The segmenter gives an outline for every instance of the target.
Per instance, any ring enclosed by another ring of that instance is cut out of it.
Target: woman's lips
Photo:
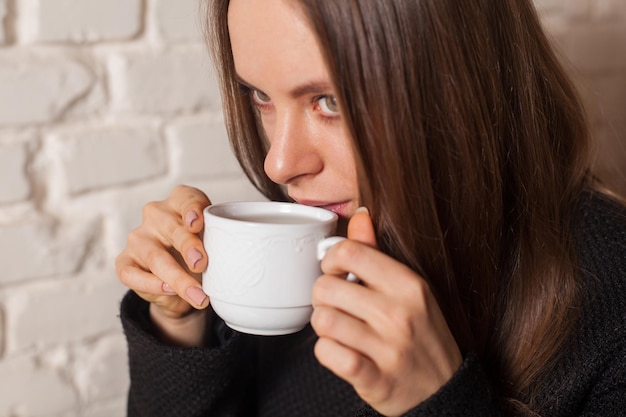
[[[312,201],[301,200],[297,200],[300,204],[322,208],[331,211],[335,213],[341,217],[348,218],[350,215],[349,211],[350,201],[339,202],[335,203],[328,203]]]

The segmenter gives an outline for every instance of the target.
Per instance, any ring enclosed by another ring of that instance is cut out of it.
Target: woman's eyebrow
[[[326,81],[311,81],[295,87],[289,91],[289,95],[293,98],[299,98],[306,95],[315,94],[327,94],[332,93],[332,88],[331,84]],[[239,74],[235,74],[235,80],[240,84],[248,88],[256,90],[263,91],[263,90],[256,87],[242,78]]]
[[[239,74],[235,73],[235,80],[237,83],[242,85],[248,88],[256,90],[260,90],[251,84],[242,78]]]
[[[296,87],[290,91],[290,96],[293,98],[297,98],[301,97],[305,95],[318,94],[327,94],[332,93],[332,89],[331,85],[327,82],[323,81],[312,81]]]

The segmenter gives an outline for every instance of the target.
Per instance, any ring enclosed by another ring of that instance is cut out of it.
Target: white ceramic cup
[[[331,236],[335,231],[338,216],[331,211],[297,204],[276,202],[231,202],[211,205],[203,210],[205,225],[203,240],[209,259],[207,270],[203,274],[203,289],[209,296],[212,307],[228,326],[238,331],[260,335],[274,335],[287,334],[299,331],[309,322],[312,311],[311,301],[313,284],[321,274],[320,261],[329,247],[344,238]]]

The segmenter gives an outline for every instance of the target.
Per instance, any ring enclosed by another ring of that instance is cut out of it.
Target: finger
[[[320,337],[325,337],[334,340],[347,347],[357,351],[371,358],[373,358],[377,348],[381,345],[381,340],[373,330],[363,321],[339,309],[327,306],[319,306],[315,308],[311,318],[311,324],[316,333]]]
[[[167,201],[175,212],[180,214],[183,223],[189,232],[194,233],[198,233],[202,230],[204,225],[203,214],[203,209],[211,204],[209,199],[204,192],[196,188],[183,185],[175,187]]]
[[[150,269],[156,276],[161,277],[162,281],[170,288],[176,292],[179,296],[196,308],[204,308],[208,306],[208,297],[202,289],[201,285],[195,278],[190,275],[170,256],[164,257],[158,258],[154,258],[148,263]]]
[[[160,279],[151,273],[147,272],[131,262],[127,256],[121,255],[116,260],[116,269],[117,275],[121,283],[127,287],[135,291],[148,294],[156,295],[175,294],[175,291],[164,285],[165,283]]]
[[[378,247],[374,227],[368,209],[361,206],[351,218],[348,224],[347,234],[347,238],[363,243],[371,247],[376,248]]]
[[[133,230],[128,237],[129,242],[128,247],[135,248],[140,248],[145,245],[147,241],[156,239],[166,247],[172,247],[182,255],[181,259],[186,264],[190,271],[198,273],[203,271],[209,262],[201,240],[197,233],[190,232],[183,224],[180,214],[176,213],[169,205],[161,202],[153,202],[145,205],[143,209],[143,214],[144,224],[150,225],[150,227],[143,227]]]
[[[175,291],[157,277],[150,273],[121,259],[121,265],[117,268],[120,281],[149,303],[159,306],[163,314],[173,318],[179,318],[187,315],[192,308],[191,304],[177,295]]]
[[[365,284],[377,290],[387,293],[402,291],[402,285],[406,284],[408,276],[417,277],[411,269],[376,249],[353,240],[344,240],[331,247],[321,263],[321,269],[325,274],[341,276],[349,272],[353,273]]]
[[[320,337],[314,347],[314,353],[320,364],[327,368],[339,377],[347,381],[355,387],[364,386],[370,386],[378,379],[379,375],[376,366],[372,360],[356,351],[345,346],[329,338]]]
[[[145,265],[141,265],[144,269],[149,271],[163,282],[167,284],[169,288],[196,308],[205,308],[208,304],[208,298],[202,289],[200,284],[197,279],[187,272],[175,258],[164,248],[150,240],[146,240],[143,245],[138,245],[138,259],[142,259]]]
[[[355,284],[338,278],[334,275],[322,275],[316,282],[313,288],[312,302],[315,309],[326,307],[333,308],[342,311],[360,321],[365,323],[379,334],[386,329],[389,320],[388,316],[388,312],[395,308],[389,298],[382,296],[370,287]]]
[[[187,229],[179,225],[180,226],[172,228],[168,236],[164,237],[164,238],[168,239],[169,243],[176,252],[175,257],[179,255],[181,262],[185,263],[190,272],[199,273],[205,270],[208,264],[208,258],[201,239],[197,234],[189,232]]]

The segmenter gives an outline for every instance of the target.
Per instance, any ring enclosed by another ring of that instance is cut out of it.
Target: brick
[[[40,348],[60,344],[75,342],[109,332],[120,332],[119,313],[119,303],[126,289],[115,277],[113,268],[99,271],[89,271],[77,277],[47,282],[42,282],[16,288],[6,295],[6,353],[11,354],[34,348]]]
[[[89,91],[63,113],[64,121],[77,121],[81,122],[93,116],[100,116],[108,112],[108,100],[104,77],[101,73],[94,76],[96,77],[95,81]]]
[[[201,41],[203,37],[199,4],[197,0],[179,0],[175,1],[167,0],[155,0],[153,4],[155,25],[160,38],[168,42],[195,41]]]
[[[108,61],[111,100],[114,110],[119,112],[173,114],[190,112],[203,108],[220,109],[221,103],[210,60],[204,46],[177,48],[168,52],[132,54],[115,54]]]
[[[196,118],[194,119],[178,120],[167,128],[166,133],[172,150],[174,171],[183,179],[205,176],[220,176],[241,174],[242,170],[232,153],[222,119]]]
[[[32,123],[43,123],[55,120],[75,101],[89,90],[93,81],[93,77],[89,70],[77,62],[53,58],[48,60],[33,60],[9,52],[0,54],[0,125],[22,125]]]
[[[240,177],[206,180],[189,181],[188,184],[196,187],[202,190],[206,193],[213,203],[233,201],[260,201],[267,200],[251,184],[245,176]]]
[[[140,225],[143,206],[150,201],[161,200],[165,199],[171,192],[178,181],[173,181],[168,177],[167,179],[142,183],[120,189],[114,191],[115,197],[111,201],[113,207],[107,209],[106,237],[107,253],[116,255],[122,251],[126,245],[128,232]]]
[[[38,0],[22,0],[21,5],[24,17],[20,33],[25,42],[74,42],[78,43],[87,42],[121,40],[133,38],[141,32],[143,26],[142,17],[142,0]]]
[[[129,384],[129,379],[127,361],[127,346],[125,337],[121,334],[103,338],[95,342],[79,346],[74,353],[74,379],[83,399],[91,403],[124,396],[127,392]]]
[[[0,204],[26,200],[30,193],[30,185],[26,171],[26,167],[28,156],[26,145],[18,143],[16,144],[0,145],[0,165],[4,179],[0,183]]]
[[[124,416],[128,414],[126,413],[127,407],[127,396],[125,395],[114,399],[101,402],[90,403],[89,407],[82,408],[80,413],[76,417],[101,417]]]
[[[62,169],[68,190],[72,194],[145,180],[165,173],[167,169],[164,147],[157,126],[148,124],[101,126],[79,128],[64,132],[53,133],[47,139],[55,142],[62,165]]]
[[[73,273],[80,267],[86,256],[88,248],[99,231],[96,223],[93,219],[85,218],[77,218],[59,225],[50,219],[25,219],[19,222],[0,225],[0,265],[2,265],[2,274],[0,274],[0,284],[12,283]]]
[[[0,416],[48,416],[57,415],[73,407],[79,401],[72,386],[65,381],[61,373],[56,370],[38,366],[36,359],[25,355],[0,360],[0,394]]]

